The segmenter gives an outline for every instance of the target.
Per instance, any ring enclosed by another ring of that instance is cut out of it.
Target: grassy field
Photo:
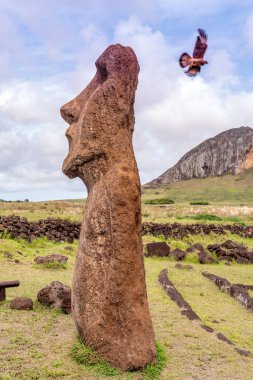
[[[143,188],[143,200],[146,200],[156,198],[164,198],[166,197],[173,200],[177,203],[187,203],[195,201],[208,201],[214,205],[218,204],[231,205],[253,205],[253,169],[249,169],[237,175],[228,175],[220,177],[212,177],[201,179],[195,179],[177,182],[157,188]]]
[[[20,287],[7,289],[7,301],[0,303],[0,380],[57,379],[77,379],[98,380],[106,378],[120,380],[149,380],[153,378],[141,373],[118,373],[114,376],[106,376],[94,368],[76,363],[71,357],[71,349],[77,341],[77,335],[72,317],[40,305],[36,300],[38,290],[56,279],[71,286],[77,243],[55,243],[42,238],[30,242],[5,238],[0,238],[0,281],[19,279],[21,283]],[[167,364],[160,377],[161,380],[228,380],[251,380],[253,371],[253,357],[241,357],[233,348],[202,329],[195,323],[182,316],[177,305],[170,300],[158,283],[158,276],[161,270],[167,267],[169,278],[206,325],[210,326],[230,339],[239,347],[253,352],[253,315],[237,301],[221,291],[200,273],[205,270],[226,278],[232,282],[253,285],[253,272],[252,265],[240,265],[233,262],[229,267],[223,264],[200,265],[193,254],[188,256],[184,261],[193,265],[193,270],[180,270],[175,268],[175,261],[167,258],[145,258],[146,275],[149,304],[157,340],[166,351]],[[205,197],[204,187],[198,190],[211,204],[205,206],[188,204],[193,200],[194,187],[180,199],[180,188],[177,199],[176,183],[173,192],[169,189],[144,190],[143,201],[160,197],[169,197],[175,199],[175,204],[167,205],[143,205],[142,213],[143,221],[162,222],[195,223],[241,223],[253,225],[253,202],[238,202],[231,198],[211,202],[210,198]],[[85,200],[67,200],[50,202],[0,202],[0,216],[14,214],[26,217],[31,221],[51,217],[58,217],[76,221],[82,221]],[[143,240],[144,244],[154,241],[167,241],[171,248],[185,249],[195,243],[201,243],[205,249],[208,244],[221,243],[228,239],[242,243],[248,247],[253,249],[253,239],[239,237],[230,233],[226,235],[207,235],[189,236],[181,240],[161,237],[144,236]],[[69,257],[66,269],[49,269],[40,267],[34,264],[34,256],[61,252]],[[31,297],[34,302],[34,311],[16,311],[9,308],[10,300],[17,296]],[[209,215],[214,215],[219,220],[211,221]],[[233,177],[231,181],[236,184],[240,182]],[[246,177],[240,181],[246,184]],[[6,252],[13,256],[10,260]],[[206,182],[202,179],[198,184]]]
[[[71,316],[42,306],[35,300],[38,290],[55,279],[70,286],[77,243],[72,244],[73,251],[68,250],[70,244],[50,242],[46,239],[39,239],[31,243],[20,240],[0,239],[0,250],[1,280],[20,279],[21,283],[20,287],[7,290],[7,301],[0,304],[0,378],[4,380],[15,379],[104,379],[103,374],[98,374],[90,368],[76,363],[70,356],[71,349],[76,340],[76,331]],[[157,341],[167,350],[167,365],[160,378],[165,379],[234,379],[252,379],[253,358],[242,357],[231,347],[198,327],[198,325],[181,315],[179,308],[168,297],[159,285],[157,280],[159,272],[165,268],[169,269],[169,276],[177,288],[205,323],[224,334],[238,346],[253,352],[253,331],[252,314],[234,299],[219,291],[217,287],[202,276],[201,272],[205,270],[227,278],[232,282],[239,282],[252,285],[252,266],[235,264],[230,267],[223,265],[206,265],[194,264],[194,269],[190,271],[176,269],[174,261],[158,258],[146,258],[145,262],[149,303]],[[68,255],[69,259],[67,269],[57,270],[44,269],[34,265],[33,260],[36,255],[44,255],[52,253],[62,253]],[[17,296],[26,296],[34,299],[34,311],[17,311],[9,309],[9,301]],[[118,373],[114,379],[146,379],[141,374],[132,373],[124,374]],[[3,255],[7,251],[13,255],[13,261],[8,261]],[[149,236],[145,236],[144,243],[160,239]],[[169,241],[170,245],[177,246],[186,242]],[[244,243],[253,244],[249,239],[244,239]],[[14,259],[18,259],[20,263],[15,263]]]

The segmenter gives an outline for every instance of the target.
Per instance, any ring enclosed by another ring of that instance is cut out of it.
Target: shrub
[[[190,205],[209,205],[209,202],[205,201],[193,201],[195,202],[190,202]]]
[[[156,199],[146,200],[145,199],[144,204],[159,205],[162,204],[172,204],[176,203],[172,200],[167,198],[159,198],[161,199]]]

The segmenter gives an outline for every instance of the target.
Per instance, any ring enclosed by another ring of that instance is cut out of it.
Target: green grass
[[[106,362],[100,358],[96,352],[89,347],[85,347],[79,338],[78,338],[76,343],[73,346],[71,350],[71,358],[77,362],[79,364],[86,365],[84,366],[92,367],[92,371],[93,371],[98,374],[100,374],[104,376],[119,376],[121,372],[117,369],[111,366]]]
[[[76,343],[76,329],[71,315],[66,315],[59,311],[40,305],[36,299],[38,290],[53,281],[60,281],[70,286],[75,258],[73,252],[66,249],[70,244],[52,242],[42,239],[28,243],[22,240],[2,239],[0,245],[1,280],[20,279],[20,287],[7,289],[7,301],[0,304],[0,378],[25,380],[36,379],[40,380],[57,378],[70,379],[101,379],[133,380],[159,378],[163,380],[182,380],[193,378],[211,380],[216,379],[225,380],[229,377],[235,380],[251,380],[253,368],[253,359],[239,356],[234,349],[201,329],[182,315],[176,304],[171,301],[159,285],[157,280],[159,272],[166,267],[169,271],[169,277],[204,322],[225,335],[239,346],[253,352],[253,333],[252,314],[234,299],[225,293],[221,293],[217,287],[200,274],[206,270],[226,278],[236,283],[252,284],[252,266],[233,263],[231,267],[222,264],[204,265],[197,264],[191,256],[187,260],[194,263],[194,270],[182,271],[175,268],[175,262],[164,258],[145,258],[146,276],[149,304],[156,337],[164,351],[164,358],[156,368],[149,366],[140,373],[119,373],[113,376],[115,370],[103,365],[98,373],[92,365],[79,364],[71,358],[70,351]],[[204,247],[215,242],[219,243],[228,239],[235,240],[253,248],[253,239],[241,238],[235,235],[222,236],[210,235],[190,236],[182,240],[168,239],[167,241],[171,247],[185,248],[199,241]],[[66,271],[33,268],[33,260],[37,250],[40,255],[57,252],[67,254],[69,258]],[[33,312],[9,310],[9,301],[17,296],[31,297],[35,303]],[[21,265],[5,259],[2,253],[6,250],[21,260]],[[152,241],[161,241],[161,237],[144,236],[144,243]],[[157,372],[160,366],[164,367],[161,374]],[[24,256],[19,255],[17,251],[22,252]],[[72,246],[76,249],[76,241]],[[165,357],[169,359],[165,365]]]
[[[111,366],[106,362],[100,358],[96,352],[89,347],[85,347],[79,338],[77,338],[77,342],[73,346],[71,350],[71,358],[79,364],[86,366],[91,367],[92,371],[99,375],[113,377],[118,377],[123,375],[125,373]],[[155,380],[159,378],[167,363],[167,358],[166,351],[163,346],[159,343],[156,344],[157,354],[157,363],[147,365],[143,370],[135,372],[142,374],[142,380]],[[131,372],[128,374],[131,375]]]
[[[34,267],[37,268],[43,268],[53,270],[60,269],[58,270],[63,269],[63,270],[67,269],[67,264],[65,263],[55,261],[51,261],[53,262],[49,262],[40,264],[34,264]]]
[[[144,204],[159,205],[168,204],[172,204],[176,203],[171,199],[165,198],[161,198],[157,199],[154,199],[144,200]]]
[[[222,221],[222,218],[216,215],[210,214],[198,214],[196,215],[190,216],[189,218],[194,220],[207,221]]]
[[[228,175],[220,177],[212,177],[201,179],[192,179],[173,183],[159,187],[150,188],[144,187],[143,190],[143,201],[149,200],[154,198],[154,193],[160,193],[156,198],[167,198],[172,199],[177,203],[184,203],[204,201],[214,204],[236,205],[245,204],[253,204],[253,169],[249,169],[235,176],[233,175]]]

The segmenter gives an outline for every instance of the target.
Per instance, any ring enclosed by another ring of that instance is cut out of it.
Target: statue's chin
[[[64,161],[63,163],[62,170],[65,175],[69,178],[72,179],[78,177],[78,167],[75,163],[75,160],[73,159],[69,159],[71,158],[67,156]]]

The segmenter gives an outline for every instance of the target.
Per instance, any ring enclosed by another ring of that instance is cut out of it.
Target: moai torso
[[[132,144],[132,135],[134,127],[134,111],[133,106],[138,77],[139,67],[135,54],[131,48],[112,44],[96,61],[97,72],[94,78],[81,94],[61,108],[61,115],[70,125],[66,133],[69,143],[69,153],[63,164],[63,172],[71,178],[80,177],[88,188],[88,195],[84,219],[82,225],[73,281],[72,298],[72,310],[79,334],[85,345],[89,346],[96,350],[100,356],[115,366],[125,370],[141,368],[156,361],[156,354],[153,329],[150,317],[147,300],[141,234],[141,217],[140,184],[137,166],[135,161]]]

